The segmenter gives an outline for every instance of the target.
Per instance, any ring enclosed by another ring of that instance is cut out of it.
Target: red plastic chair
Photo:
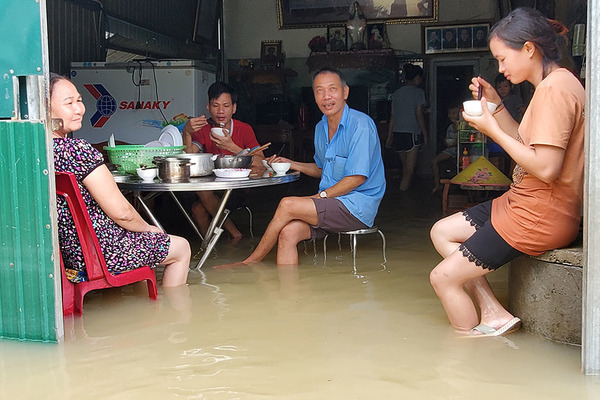
[[[73,219],[82,249],[87,273],[89,281],[74,283],[67,279],[64,268],[63,260],[61,255],[63,310],[64,315],[76,314],[81,315],[83,310],[83,299],[86,293],[93,290],[111,287],[118,287],[145,280],[147,281],[149,297],[153,299],[157,299],[157,289],[155,271],[146,265],[142,267],[115,275],[111,274],[108,270],[95,232],[84,201],[80,191],[74,174],[67,172],[56,172],[56,194],[65,198]]]

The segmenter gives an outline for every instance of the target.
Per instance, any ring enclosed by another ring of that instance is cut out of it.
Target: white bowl
[[[483,113],[481,105],[481,100],[469,100],[464,102],[463,103],[463,108],[465,113],[470,116],[481,116]],[[490,113],[494,112],[497,106],[495,103],[487,102],[487,106]]]
[[[291,165],[291,163],[280,163],[274,162],[276,163],[271,163],[271,167],[276,173],[277,174],[284,174],[290,169]]]
[[[251,169],[235,168],[224,168],[220,169],[213,169],[213,173],[220,178],[247,178],[251,171]]]
[[[136,171],[138,176],[144,181],[150,181],[155,180],[153,179],[157,177],[158,169],[159,168],[137,168]]]
[[[481,100],[469,100],[464,102],[463,103],[463,108],[466,114],[470,116],[481,116],[483,113],[481,105]],[[493,113],[497,107],[496,103],[487,102],[487,106],[490,113]]]
[[[224,131],[224,128],[217,127],[213,127],[212,129],[211,127],[211,132],[216,135],[224,137],[225,135],[223,131]]]

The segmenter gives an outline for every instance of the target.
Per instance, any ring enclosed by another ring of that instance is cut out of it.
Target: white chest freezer
[[[206,107],[208,100],[207,89],[216,80],[213,66],[193,61],[144,61],[121,63],[87,62],[71,64],[71,79],[81,94],[86,111],[81,129],[73,133],[73,136],[83,138],[94,144],[107,141],[112,133],[116,140],[132,144],[145,144],[158,138],[163,127],[169,124],[175,125],[181,130],[183,126],[181,117],[206,114]]]

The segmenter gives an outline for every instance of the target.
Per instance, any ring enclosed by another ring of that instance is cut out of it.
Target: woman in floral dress
[[[74,85],[64,77],[52,73],[50,83],[50,106],[51,118],[62,119],[63,127],[53,132],[54,165],[56,171],[72,172],[75,176],[96,232],[108,269],[113,275],[147,265],[153,267],[159,264],[165,265],[162,281],[162,287],[180,286],[186,283],[191,253],[190,246],[186,239],[164,233],[157,227],[146,223],[133,207],[122,195],[104,162],[102,155],[83,139],[68,138],[66,134],[80,129],[85,108],[80,95]],[[63,198],[59,197],[57,203],[60,247],[68,278],[75,283],[87,280],[83,256],[71,215]]]

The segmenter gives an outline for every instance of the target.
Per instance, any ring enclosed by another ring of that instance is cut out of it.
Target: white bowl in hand
[[[463,108],[465,113],[470,116],[481,116],[483,113],[481,104],[481,100],[469,100],[464,102],[463,103]],[[493,113],[497,107],[496,103],[487,102],[487,106],[490,113]]]
[[[223,137],[225,136],[224,129],[225,128],[218,127],[214,127],[210,129],[212,130],[211,131],[214,135]]]
[[[272,162],[270,165],[273,170],[274,170],[276,174],[284,174],[290,169],[291,165],[291,163],[281,162]]]
[[[152,181],[157,177],[158,169],[159,168],[137,168],[136,171],[138,176],[144,181]]]

